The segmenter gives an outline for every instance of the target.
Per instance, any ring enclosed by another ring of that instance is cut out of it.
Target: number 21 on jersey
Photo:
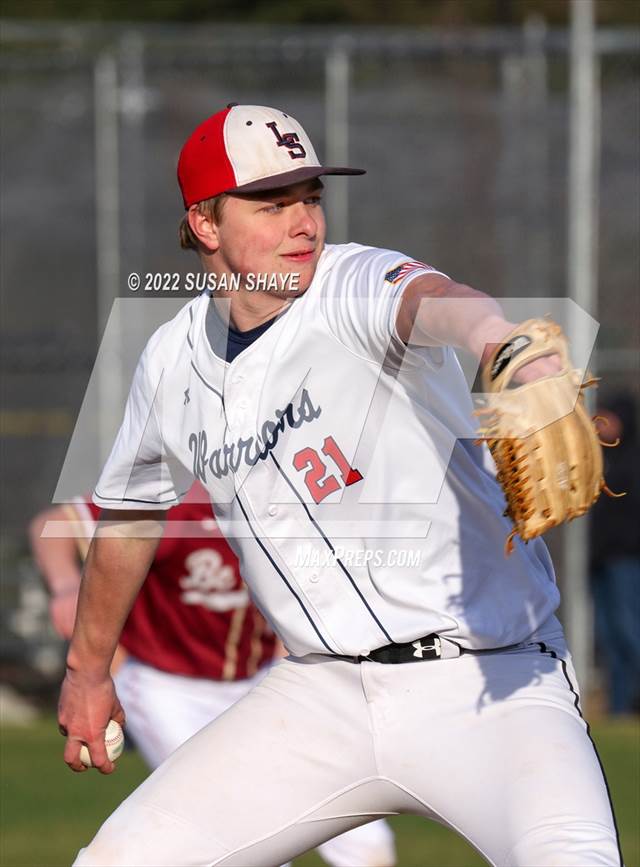
[[[314,448],[306,447],[296,453],[293,458],[293,465],[298,472],[307,469],[304,479],[306,485],[315,502],[319,503],[328,496],[341,487],[340,481],[332,474],[327,475],[327,465]],[[322,448],[322,454],[338,467],[344,487],[348,487],[363,479],[362,473],[350,466],[345,456],[333,438],[329,435],[324,441]]]

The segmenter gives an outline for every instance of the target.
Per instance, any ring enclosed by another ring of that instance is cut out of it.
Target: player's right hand
[[[63,682],[60,695],[58,711],[59,730],[66,738],[64,761],[74,772],[82,772],[88,769],[80,761],[80,750],[83,743],[87,745],[93,766],[104,774],[111,774],[115,769],[115,764],[108,759],[105,747],[104,736],[109,720],[113,719],[124,727],[125,715],[116,694],[111,677],[95,678],[68,668]]]

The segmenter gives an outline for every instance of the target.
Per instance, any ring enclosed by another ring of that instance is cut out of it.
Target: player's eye
[[[310,196],[305,199],[305,204],[308,204],[314,206],[320,205],[322,201],[322,196],[315,194],[317,195]]]
[[[273,203],[261,209],[264,213],[278,213],[285,207],[285,203],[281,202],[276,202],[278,203]]]

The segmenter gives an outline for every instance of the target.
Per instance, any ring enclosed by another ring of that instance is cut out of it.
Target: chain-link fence
[[[502,297],[567,295],[568,57],[569,35],[532,20],[522,29],[445,32],[374,29],[343,30],[196,26],[117,26],[2,24],[1,182],[2,186],[2,420],[4,559],[8,609],[16,606],[18,583],[28,580],[15,564],[25,552],[25,526],[31,514],[50,503],[113,296],[128,296],[128,273],[197,271],[197,261],[179,249],[176,230],[182,211],[175,178],[176,158],[184,137],[199,121],[230,101],[280,106],[299,119],[327,160],[367,168],[365,177],[327,183],[330,240],[350,240],[397,249],[435,265],[457,279]],[[636,245],[640,223],[639,121],[640,33],[629,29],[598,33],[599,89],[598,306],[592,313],[601,323],[597,367],[609,387],[637,390],[640,262]]]

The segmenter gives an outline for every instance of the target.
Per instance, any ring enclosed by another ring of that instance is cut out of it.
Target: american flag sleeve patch
[[[418,261],[413,260],[404,262],[389,271],[385,275],[385,281],[394,284],[401,280],[410,273],[417,270],[438,271],[434,267]]]

